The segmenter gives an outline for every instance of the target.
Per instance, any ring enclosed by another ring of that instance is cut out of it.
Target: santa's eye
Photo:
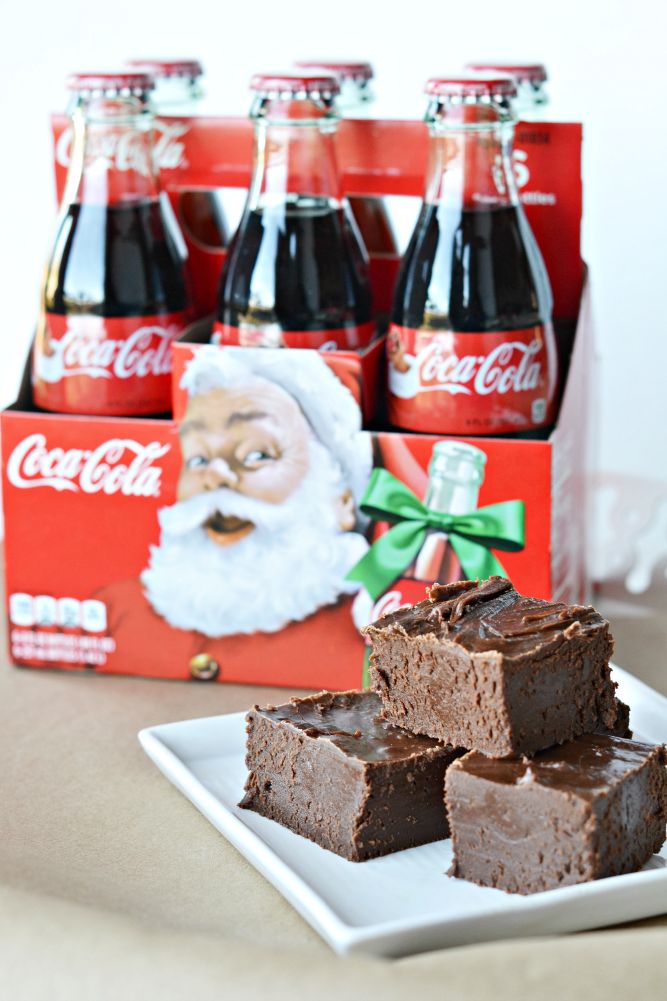
[[[200,455],[195,455],[186,460],[186,468],[190,470],[200,468],[205,466],[208,464],[208,460],[204,456]]]
[[[244,465],[249,466],[256,465],[275,458],[268,453],[258,449],[248,452],[244,459]]]

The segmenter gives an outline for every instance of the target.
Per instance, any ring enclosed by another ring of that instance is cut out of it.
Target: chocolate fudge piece
[[[397,725],[459,747],[474,749],[499,757],[534,752],[615,723],[617,712],[608,663],[613,647],[608,624],[592,607],[551,603],[519,595],[508,579],[493,577],[485,581],[467,581],[430,587],[426,600],[384,616],[364,630],[372,642],[371,683],[383,700],[383,716]]]
[[[474,751],[455,762],[446,774],[446,798],[453,840],[454,862],[450,873],[481,885],[526,894],[638,870],[664,844],[667,818],[667,778],[665,749],[607,735],[584,735],[565,745],[542,752],[531,759],[493,759]]]
[[[607,733],[611,735],[630,739],[633,735],[630,725],[630,707],[625,703],[616,697],[615,700],[616,714],[616,718],[613,725],[600,727],[597,732],[603,733]]]
[[[351,861],[360,861],[449,836],[443,794],[445,772],[449,764],[465,751],[446,747],[431,738],[412,734],[388,723],[380,717],[381,701],[372,691],[353,691],[335,694],[324,692],[277,707],[255,708],[247,715],[247,765],[250,772],[240,806],[266,816]]]

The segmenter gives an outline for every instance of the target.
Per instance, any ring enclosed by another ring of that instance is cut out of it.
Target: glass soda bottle
[[[79,414],[118,416],[149,415],[168,411],[170,404],[171,343],[189,322],[191,306],[186,271],[186,253],[181,234],[161,202],[153,159],[153,117],[147,102],[153,79],[141,72],[78,74],[70,78],[73,139],[71,159],[52,252],[46,267],[38,328],[34,346],[32,375],[34,403],[45,410]]]
[[[442,513],[453,515],[468,514],[477,509],[479,492],[484,476],[484,469],[487,459],[486,454],[480,449],[467,443],[455,441],[442,441],[434,445],[429,466],[428,486],[424,501],[427,508]],[[462,579],[466,575],[446,533],[430,529],[414,564],[412,576],[417,580],[430,584],[434,582],[447,583]]]
[[[496,73],[501,72],[509,75],[515,80],[517,88],[517,96],[514,103],[515,111],[519,119],[526,121],[543,120],[549,103],[549,97],[546,87],[548,77],[545,65],[541,63],[531,63],[480,62],[468,63],[465,67],[467,71],[490,73]]]
[[[346,210],[336,161],[335,134],[338,118],[334,102],[340,86],[333,76],[297,70],[293,73],[256,75],[250,84],[255,96],[250,115],[255,125],[254,166],[249,192],[238,230],[232,240],[221,277],[218,313],[213,336],[215,343],[251,346],[356,349],[370,342],[375,332],[366,254]]]
[[[340,93],[337,104],[343,118],[354,119],[364,119],[372,117],[372,105],[374,101],[372,82],[374,75],[373,67],[369,62],[313,61],[304,61],[295,64],[302,68],[313,68],[318,67],[333,73],[339,81]],[[383,198],[371,196],[349,196],[348,201],[368,253],[372,255],[387,254],[394,256],[398,254],[397,242]]]
[[[403,429],[440,434],[543,436],[554,421],[557,389],[557,358],[552,322],[552,294],[542,258],[519,200],[512,162],[513,110],[516,85],[508,75],[467,75],[430,79],[425,90],[430,98],[426,119],[431,137],[423,206],[400,269],[388,339],[388,405],[390,422]]]
[[[173,60],[139,59],[128,61],[127,66],[150,73],[156,83],[151,96],[151,102],[155,116],[156,156],[158,167],[163,166],[162,157],[166,159],[166,165],[171,166],[171,149],[182,133],[182,124],[168,120],[174,118],[193,117],[199,113],[204,93],[202,82],[204,71],[199,60]],[[180,224],[190,238],[208,248],[219,249],[225,247],[228,241],[228,228],[220,191],[203,189],[180,192],[177,202],[177,213]]]
[[[421,549],[412,563],[381,597],[375,603],[363,587],[355,598],[353,610],[354,622],[361,628],[379,617],[400,607],[420,601],[424,598],[425,587],[435,583],[449,583],[463,579],[470,573],[461,564],[446,533],[437,529],[429,529]],[[428,472],[428,482],[424,500],[425,507],[439,513],[455,515],[469,514],[477,510],[480,488],[483,482],[487,455],[480,449],[467,443],[458,441],[437,441],[433,447]]]

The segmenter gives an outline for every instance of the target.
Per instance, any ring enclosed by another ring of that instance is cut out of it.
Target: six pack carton
[[[362,353],[234,348],[205,344],[211,326],[205,319],[174,347],[172,419],[78,417],[34,412],[27,383],[2,419],[7,599],[10,653],[16,664],[162,677],[322,688],[352,688],[360,683],[366,649],[358,630],[383,611],[422,596],[432,579],[507,573],[521,592],[579,602],[585,598],[585,479],[588,382],[591,377],[591,335],[580,250],[581,191],[580,168],[581,127],[576,124],[521,124],[517,131],[517,169],[524,203],[551,276],[559,335],[574,345],[556,426],[548,441],[480,438],[456,439],[382,429],[382,339]],[[252,131],[245,120],[209,118],[162,121],[162,178],[177,211],[181,191],[248,185]],[[421,195],[427,134],[420,122],[345,122],[340,125],[339,154],[347,191],[360,196]],[[212,305],[224,251],[190,246],[201,315]],[[373,261],[374,288],[381,313],[390,303],[397,260]],[[54,119],[58,183],[66,160],[66,121]]]

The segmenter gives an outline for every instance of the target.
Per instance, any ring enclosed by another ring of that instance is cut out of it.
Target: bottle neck
[[[440,123],[430,125],[430,147],[425,189],[425,202],[433,204],[442,204],[449,208],[470,210],[518,205],[519,199],[512,163],[513,125],[507,121],[483,124],[444,125]]]
[[[336,103],[342,118],[355,119],[367,119],[373,116],[374,95],[371,89],[370,81],[362,81],[355,79],[342,79],[340,86],[340,93]]]
[[[456,515],[469,513],[477,508],[478,502],[480,482],[479,477],[466,481],[461,481],[431,472],[424,504],[429,508],[438,512]]]
[[[266,205],[276,205],[296,200],[298,196],[326,200],[335,208],[341,204],[342,192],[335,151],[335,123],[330,121],[317,123],[289,123],[260,120],[255,122],[255,140],[253,174],[248,197],[248,207],[253,210]]]
[[[548,114],[549,99],[544,83],[527,80],[521,80],[517,86],[517,97],[514,103],[515,113],[520,120],[527,121],[544,121]]]
[[[195,115],[200,111],[201,103],[204,93],[202,88],[197,80],[186,78],[174,77],[159,80],[152,95],[151,104],[154,114],[158,116],[171,117],[190,117]]]
[[[65,203],[78,202],[87,204],[108,205],[156,198],[160,192],[154,160],[153,139],[153,117],[147,110],[131,113],[128,109],[118,108],[112,111],[108,107],[94,115],[87,108],[77,107],[72,113],[73,140],[70,164],[63,199]]]

